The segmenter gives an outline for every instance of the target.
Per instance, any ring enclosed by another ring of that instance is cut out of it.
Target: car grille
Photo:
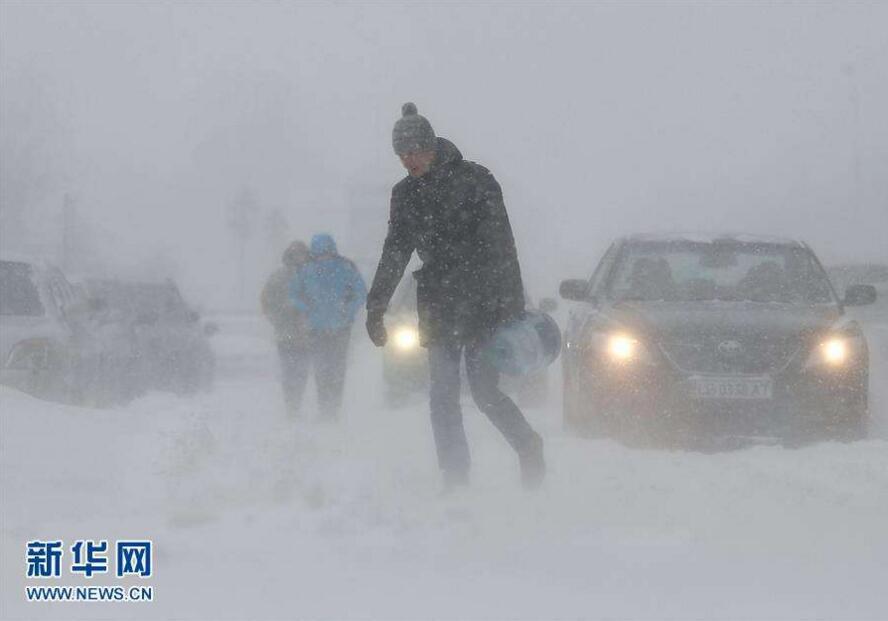
[[[765,334],[734,336],[700,334],[680,336],[661,341],[660,346],[665,355],[678,367],[683,371],[695,373],[728,374],[756,374],[771,373],[783,370],[802,345],[797,337],[774,336]]]

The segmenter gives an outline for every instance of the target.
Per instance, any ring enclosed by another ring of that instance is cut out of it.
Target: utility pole
[[[283,251],[289,236],[289,223],[286,217],[279,208],[275,208],[267,213],[264,224],[266,241],[272,254],[276,255]]]
[[[243,304],[245,297],[246,263],[246,250],[247,244],[253,233],[253,221],[258,211],[258,206],[254,196],[249,188],[244,188],[233,202],[229,205],[228,216],[228,224],[238,246],[239,273],[238,278],[239,301]]]

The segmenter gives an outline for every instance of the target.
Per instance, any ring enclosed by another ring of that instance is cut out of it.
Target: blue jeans
[[[519,409],[511,399],[498,388],[499,371],[482,356],[484,343],[472,343],[467,345],[453,344],[432,345],[429,350],[431,418],[437,450],[439,465],[445,476],[458,481],[467,479],[470,466],[470,456],[464,428],[460,403],[460,359],[465,355],[467,377],[473,399],[478,407],[490,420],[520,456],[542,442],[539,435],[532,429]]]

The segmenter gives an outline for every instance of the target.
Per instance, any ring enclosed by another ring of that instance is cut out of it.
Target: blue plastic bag
[[[561,334],[557,323],[548,314],[537,311],[528,311],[523,319],[512,322],[497,329],[486,348],[485,355],[501,373],[513,376],[521,376],[530,375],[542,370],[557,358],[561,350]]]

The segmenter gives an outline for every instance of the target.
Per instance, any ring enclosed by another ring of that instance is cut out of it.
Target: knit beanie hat
[[[398,156],[421,151],[430,151],[435,149],[436,137],[433,128],[427,119],[419,114],[416,105],[409,101],[402,106],[402,117],[395,124],[392,137],[393,147]]]

